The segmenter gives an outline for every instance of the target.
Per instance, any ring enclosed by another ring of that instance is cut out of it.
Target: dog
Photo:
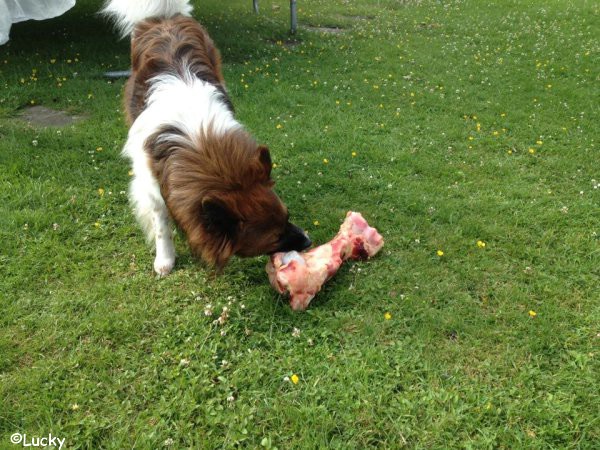
[[[130,129],[122,153],[132,162],[133,176],[130,186],[130,198],[135,214],[149,241],[155,243],[154,271],[161,276],[170,274],[175,262],[175,252],[171,227],[171,219],[184,232],[192,252],[221,271],[233,255],[247,257],[283,251],[304,250],[312,244],[303,230],[290,222],[287,208],[273,190],[274,184],[271,175],[272,163],[268,147],[258,144],[235,118],[233,107],[226,90],[221,68],[220,54],[205,29],[190,16],[192,8],[188,0],[108,0],[101,12],[114,20],[123,37],[131,35],[131,75],[126,84],[124,98],[125,113]]]

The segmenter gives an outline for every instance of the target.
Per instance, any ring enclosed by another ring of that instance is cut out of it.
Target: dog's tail
[[[178,14],[186,16],[190,16],[192,9],[193,9],[188,0],[107,0],[100,13],[113,20],[122,37],[124,37],[131,34],[136,24],[141,21],[152,17],[165,18],[169,18]]]

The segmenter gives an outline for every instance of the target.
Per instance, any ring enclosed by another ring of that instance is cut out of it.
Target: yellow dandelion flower
[[[100,223],[99,222],[95,222],[94,225],[97,229],[98,228],[100,227]]]
[[[103,147],[100,146],[96,148],[96,151],[99,152],[103,151]]]
[[[327,158],[324,158],[323,161],[324,164],[328,164],[329,162]]]
[[[98,190],[98,194],[102,197],[104,195],[105,191],[103,188],[99,188]]]
[[[514,152],[510,149],[506,152],[510,155],[514,154],[512,153]]]
[[[478,248],[484,248],[486,247],[486,243],[484,241],[478,240],[477,243]]]
[[[134,174],[133,170],[129,170],[128,172],[128,176],[133,176]]]
[[[281,124],[277,124],[276,127],[278,129],[282,129],[283,127],[283,125]]]
[[[320,221],[316,220],[312,223],[316,226],[319,226],[319,222]]]
[[[290,377],[290,381],[291,380],[293,384],[298,384],[299,382],[299,377],[295,374],[294,374]]]
[[[539,140],[537,140],[536,143],[538,145],[542,145],[543,143],[543,141]]]
[[[340,103],[339,99],[338,101],[337,99],[335,102],[336,105],[339,105]]]
[[[50,59],[50,62],[51,64],[55,64],[56,63],[56,59]]]
[[[444,254],[445,253],[441,250],[437,250],[436,254],[440,257],[442,257]]]
[[[531,310],[528,312],[529,316],[529,317],[533,318],[537,316],[537,313],[535,311]]]
[[[474,140],[474,137],[473,136],[469,136],[468,139],[470,141]]]
[[[492,136],[498,136],[499,134],[499,132],[495,130],[492,134],[494,135]]]
[[[354,151],[351,153],[352,157],[356,157],[357,155],[358,154]]]
[[[535,154],[535,149],[533,148],[529,148],[528,151],[530,154]]]
[[[506,113],[501,113],[500,115],[501,117],[505,117],[506,115]]]
[[[275,163],[272,163],[272,168],[276,168],[279,166]]]
[[[392,317],[392,315],[388,312],[387,311],[384,315],[385,320],[390,320]]]
[[[476,126],[477,131],[480,131],[481,129],[481,124],[479,123],[477,123]]]

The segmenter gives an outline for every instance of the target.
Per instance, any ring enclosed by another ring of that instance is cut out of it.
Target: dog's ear
[[[202,209],[201,216],[204,227],[210,233],[216,235],[220,235],[225,237],[231,239],[235,236],[239,222],[239,220],[222,201],[214,198],[208,198],[202,201]]]
[[[259,161],[265,173],[266,179],[269,179],[271,175],[272,163],[269,150],[267,146],[261,145],[258,148],[258,155]]]

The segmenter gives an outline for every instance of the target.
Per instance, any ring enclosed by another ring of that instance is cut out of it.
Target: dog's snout
[[[312,244],[312,242],[309,237],[305,234],[303,234],[302,238],[302,242],[300,243],[300,247],[302,248],[297,249],[297,251],[301,251],[306,249],[310,247]]]
[[[279,247],[278,251],[300,251],[304,250],[308,248],[312,245],[312,241],[310,239],[302,229],[293,224],[289,223],[286,228],[284,235],[281,240],[280,249]]]

